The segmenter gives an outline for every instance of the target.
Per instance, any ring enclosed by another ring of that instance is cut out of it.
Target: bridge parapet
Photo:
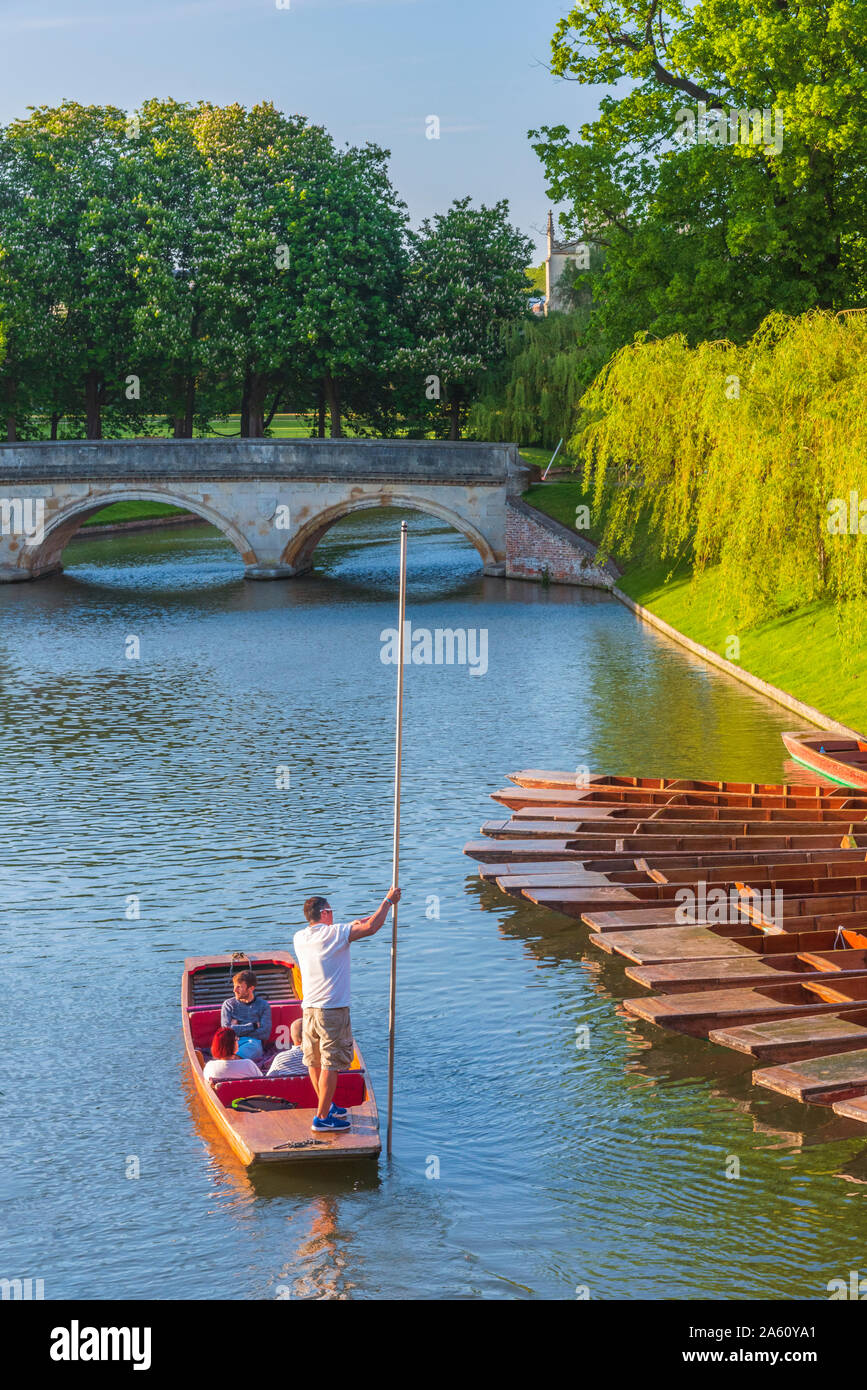
[[[225,479],[255,478],[292,480],[500,485],[510,482],[518,493],[524,488],[527,471],[514,444],[469,441],[312,439],[306,440],[195,440],[149,439],[143,440],[67,441],[38,441],[0,445],[0,483],[57,479],[106,481],[110,480]]]

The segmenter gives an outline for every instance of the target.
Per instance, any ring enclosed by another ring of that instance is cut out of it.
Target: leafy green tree
[[[528,317],[526,268],[532,249],[532,242],[509,223],[507,201],[474,209],[467,197],[455,200],[447,212],[425,220],[412,239],[412,268],[407,282],[404,313],[412,344],[395,355],[400,370],[417,374],[419,396],[435,382],[447,412],[450,439],[460,439],[469,404],[487,374],[505,355],[503,329]]]
[[[102,411],[107,402],[121,403],[132,367],[136,292],[133,271],[135,260],[135,185],[124,112],[66,101],[58,108],[37,107],[26,120],[12,122],[3,135],[8,155],[3,164],[10,181],[3,196],[17,202],[17,213],[7,222],[4,217],[2,239],[8,258],[7,290],[17,302],[9,311],[22,349],[15,352],[16,362],[37,364],[45,374],[61,364],[77,380],[88,439],[102,437]],[[32,307],[34,270],[43,272],[42,301],[55,325],[42,312],[39,323],[28,329],[25,320]],[[47,355],[40,355],[39,336],[48,341]]]
[[[298,307],[293,330],[303,345],[311,377],[320,385],[323,410],[328,409],[331,437],[341,436],[343,407],[348,401],[386,392],[391,365],[401,341],[399,309],[406,267],[406,209],[390,182],[386,164],[387,152],[374,145],[321,151],[305,178],[304,198],[291,233],[295,237]]]
[[[532,131],[554,197],[572,204],[561,222],[570,236],[592,232],[606,252],[595,317],[612,340],[623,343],[641,329],[655,334],[684,333],[690,342],[721,335],[743,342],[771,309],[796,314],[814,306],[837,307],[862,302],[867,294],[867,240],[863,215],[867,194],[867,11],[860,0],[812,0],[809,5],[763,0],[582,0],[557,24],[552,45],[554,74],[588,85],[619,86],[601,99],[598,118],[583,125],[577,141],[563,125]],[[748,112],[768,112],[764,121],[747,120]]]
[[[197,209],[195,274],[206,331],[203,344],[204,359],[210,374],[236,382],[240,393],[242,436],[260,437],[264,432],[291,383],[310,371],[309,341],[302,328],[306,287],[305,205],[321,165],[330,165],[333,148],[327,133],[298,117],[286,118],[268,103],[247,110],[237,105],[225,108],[202,106],[195,116],[195,140],[204,168],[204,185]]]

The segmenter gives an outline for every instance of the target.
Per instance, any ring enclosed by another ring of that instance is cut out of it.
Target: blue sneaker
[[[314,1117],[311,1127],[313,1132],[341,1132],[351,1129],[350,1120],[337,1117],[330,1116],[330,1114],[323,1119],[317,1116]]]
[[[332,1104],[328,1113],[328,1118],[348,1118],[348,1112],[346,1108],[332,1103]]]

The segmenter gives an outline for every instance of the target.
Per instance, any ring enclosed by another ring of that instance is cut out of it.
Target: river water
[[[206,526],[72,542],[62,576],[2,590],[0,729],[5,786],[2,878],[7,1050],[3,1096],[4,1277],[42,1278],[49,1298],[827,1298],[827,1282],[863,1264],[867,1132],[749,1085],[750,1059],[630,1021],[617,1001],[636,991],[619,963],[589,947],[581,924],[508,899],[481,883],[461,847],[496,810],[487,795],[522,765],[769,781],[781,777],[786,712],[696,662],[603,594],[482,578],[476,552],[436,521],[411,515],[408,615],[414,627],[487,630],[487,672],[453,664],[407,667],[394,1160],[328,1171],[247,1173],[211,1125],[184,1076],[178,994],[185,955],[291,946],[306,895],[327,892],[341,921],[374,909],[390,880],[394,667],[381,662],[381,632],[394,623],[398,514],[379,511],[346,520],[320,544],[315,574],[297,582],[249,584],[233,549]],[[389,931],[353,949],[353,1021],[385,1110]],[[589,1027],[589,1047],[575,1047],[580,1026]]]

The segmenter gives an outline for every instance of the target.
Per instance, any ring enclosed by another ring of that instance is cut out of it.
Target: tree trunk
[[[86,424],[86,438],[90,440],[102,440],[102,423],[101,416],[102,394],[102,382],[97,370],[92,370],[87,373],[85,382]]]
[[[266,379],[264,375],[249,371],[245,375],[244,391],[242,397],[240,437],[255,438],[263,438],[265,423],[264,419]]]
[[[330,437],[335,438],[342,438],[340,401],[338,384],[329,373],[326,373],[323,383],[325,396],[328,406],[330,417]]]
[[[188,376],[179,386],[178,395],[184,395],[184,413],[173,415],[173,434],[175,438],[191,439],[193,435],[193,429],[196,387],[194,378]]]
[[[240,437],[244,438],[249,436],[250,412],[250,389],[249,385],[250,377],[249,371],[245,374],[242,392],[240,415]]]
[[[460,429],[460,411],[461,399],[459,395],[454,395],[451,400],[450,407],[450,428],[449,439],[455,441],[460,440],[461,436]]]
[[[319,398],[317,414],[317,438],[325,438],[325,426],[326,406],[324,386],[320,385],[319,390]]]
[[[53,412],[50,417],[50,437],[51,441],[57,441],[58,437],[58,431],[59,423],[62,418],[62,414],[59,412]]]

